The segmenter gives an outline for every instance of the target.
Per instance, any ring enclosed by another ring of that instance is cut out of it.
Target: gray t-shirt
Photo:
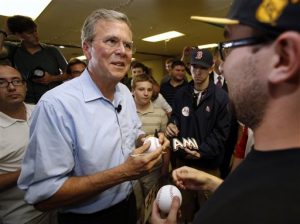
[[[20,43],[6,42],[5,41],[4,46],[6,49],[7,54],[6,58],[1,55],[2,60],[9,59],[13,67],[19,70],[22,75],[27,81],[27,93],[26,97],[25,102],[32,103],[36,103],[45,92],[55,87],[62,82],[55,82],[45,85],[34,82],[30,79],[30,74],[32,74],[33,70],[37,68],[40,68],[52,75],[59,75],[66,70],[67,63],[64,57],[61,53],[56,47],[49,45],[44,44],[40,44],[41,50],[31,55]]]

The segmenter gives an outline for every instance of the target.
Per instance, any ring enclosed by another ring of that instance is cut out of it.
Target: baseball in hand
[[[161,144],[159,143],[159,139],[155,137],[151,136],[149,137],[147,137],[144,142],[144,144],[148,143],[149,142],[151,143],[147,151],[145,152],[148,153],[155,151],[159,146],[160,148]]]
[[[180,200],[180,206],[182,201],[182,197],[181,193],[177,187],[173,185],[166,185],[162,187],[161,187],[158,192],[156,198],[156,203],[157,203],[160,210],[161,212],[168,214],[171,208],[171,204],[174,196],[177,196]]]

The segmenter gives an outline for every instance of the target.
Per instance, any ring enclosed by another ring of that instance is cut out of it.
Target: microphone
[[[115,106],[115,110],[118,112],[116,113],[120,113],[122,109],[122,105],[120,104],[116,107]]]

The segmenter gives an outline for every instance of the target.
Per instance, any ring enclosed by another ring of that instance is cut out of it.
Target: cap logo
[[[201,51],[197,51],[197,53],[195,57],[195,59],[196,59],[200,60],[203,56],[203,52]]]
[[[267,23],[273,25],[275,25],[277,20],[281,16],[282,12],[290,2],[293,4],[295,4],[299,2],[299,0],[263,0],[261,4],[259,6],[256,12],[256,16],[257,20],[263,23]]]

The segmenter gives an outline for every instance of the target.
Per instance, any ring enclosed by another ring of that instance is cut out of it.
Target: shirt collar
[[[150,100],[150,105],[148,106],[146,110],[142,111],[142,112],[137,109],[138,113],[142,114],[153,113],[154,111],[154,107],[151,101]]]
[[[92,79],[87,69],[85,69],[81,76],[77,77],[80,79],[80,83],[82,83],[82,87],[83,97],[85,102],[88,102],[99,99],[103,99],[108,101],[104,96],[100,90]],[[117,106],[121,103],[122,99],[122,95],[120,89],[119,83],[118,83],[115,88],[114,100],[113,102],[114,106]],[[85,87],[89,86],[88,87],[88,88]]]
[[[24,120],[20,119],[16,119],[11,117],[0,111],[0,127],[5,128],[6,128],[12,125],[17,122],[27,122]]]
[[[224,78],[223,75],[221,75],[217,74],[214,70],[213,75],[214,73],[214,80],[215,82],[219,79],[216,78],[219,76],[223,79],[221,79],[222,82]]]

